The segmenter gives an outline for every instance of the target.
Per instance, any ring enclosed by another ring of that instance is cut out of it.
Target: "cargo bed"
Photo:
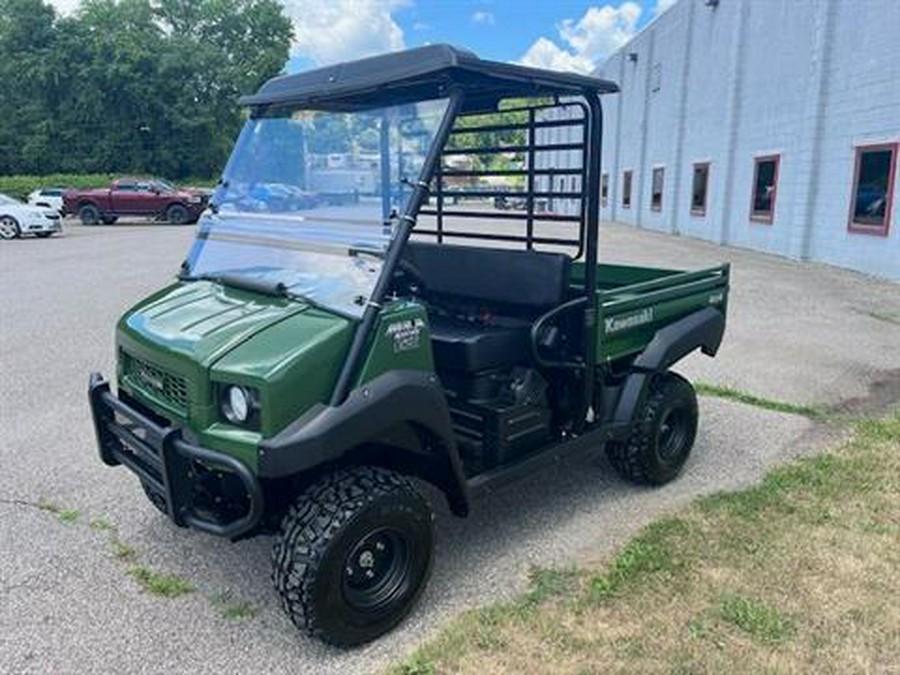
[[[691,272],[655,268],[607,264],[598,264],[597,269],[597,318],[598,326],[596,351],[598,363],[613,362],[641,352],[651,340],[658,329],[704,307],[713,306],[725,313],[727,305],[730,269],[727,264]],[[585,267],[577,262],[572,269],[572,287],[575,292],[583,292]]]

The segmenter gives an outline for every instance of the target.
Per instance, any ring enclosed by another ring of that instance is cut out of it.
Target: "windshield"
[[[208,210],[200,220],[197,238],[186,262],[186,274],[191,277],[245,277],[272,287],[282,284],[286,292],[345,314],[360,316],[381,272],[383,258],[398,221],[420,175],[425,158],[447,108],[447,98],[357,112],[292,110],[247,121]]]

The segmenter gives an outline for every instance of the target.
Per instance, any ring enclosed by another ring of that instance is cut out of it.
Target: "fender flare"
[[[706,307],[660,329],[645,349],[635,360],[632,366],[633,372],[628,376],[618,400],[612,420],[617,423],[630,423],[645,397],[648,388],[654,376],[669,369],[672,365],[698,348],[706,355],[713,356],[717,353],[724,333],[725,317],[721,310],[711,307]]]
[[[338,461],[351,451],[389,432],[398,425],[406,424],[425,431],[433,442],[421,444],[420,454],[435,468],[425,478],[444,491],[451,509],[456,515],[466,515],[469,510],[469,494],[453,432],[446,397],[435,375],[425,371],[395,370],[381,375],[351,391],[345,401],[336,407],[318,403],[275,436],[261,441],[259,445],[258,471],[261,478],[277,478],[295,475],[318,466]]]

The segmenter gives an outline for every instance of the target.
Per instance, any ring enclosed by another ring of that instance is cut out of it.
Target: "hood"
[[[219,419],[215,406],[210,406],[211,382],[239,382],[258,387],[262,398],[261,432],[270,434],[283,427],[314,403],[327,400],[349,348],[353,321],[297,301],[266,296],[205,281],[192,281],[170,286],[140,303],[125,314],[119,323],[117,341],[119,347],[133,357],[145,360],[165,370],[187,378],[194,391],[190,416],[201,428]]]
[[[310,306],[291,300],[269,297],[236,289],[230,289],[208,281],[193,281],[171,286],[140,303],[125,314],[120,323],[120,331],[125,338],[137,341],[145,348],[157,347],[206,367],[252,336],[289,317],[306,311]]]

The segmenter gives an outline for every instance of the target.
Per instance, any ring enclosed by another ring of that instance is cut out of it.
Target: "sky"
[[[444,42],[471,49],[480,57],[555,69],[589,72],[660,13],[672,5],[676,0],[625,0],[606,4],[579,0],[283,0],[286,12],[294,23],[295,37],[287,70],[291,72],[393,50]],[[50,0],[63,14],[77,10],[78,0]]]

